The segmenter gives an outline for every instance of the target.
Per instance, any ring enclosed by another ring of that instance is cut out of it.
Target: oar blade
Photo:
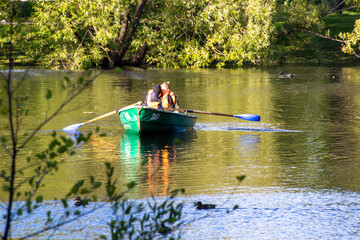
[[[233,116],[244,120],[251,121],[260,121],[260,117],[259,115],[247,114],[243,114],[239,115],[235,115]]]
[[[79,123],[81,124],[74,124],[66,127],[62,129],[62,130],[66,132],[70,132],[70,133],[75,131],[79,128],[85,124],[83,123]]]

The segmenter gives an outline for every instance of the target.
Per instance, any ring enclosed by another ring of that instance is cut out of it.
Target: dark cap
[[[159,94],[161,93],[161,88],[159,84],[155,84],[153,87],[153,91]]]

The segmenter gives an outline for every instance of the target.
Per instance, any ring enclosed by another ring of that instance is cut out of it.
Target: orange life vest
[[[165,90],[167,89],[162,89],[163,94],[162,101],[162,107],[165,108],[174,108],[176,105],[176,98],[175,94],[171,91]]]

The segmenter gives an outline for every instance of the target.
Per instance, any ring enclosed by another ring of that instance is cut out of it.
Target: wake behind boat
[[[167,111],[155,108],[139,105],[134,106],[129,106],[121,109],[116,113],[119,115],[121,122],[123,126],[126,131],[138,134],[142,134],[158,132],[182,132],[187,130],[192,129],[195,124],[198,117],[194,115],[190,115],[185,113],[181,113],[176,111]]]

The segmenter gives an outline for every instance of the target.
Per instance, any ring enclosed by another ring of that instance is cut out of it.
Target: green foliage
[[[45,149],[37,153],[19,154],[40,130],[45,125],[54,118],[63,107],[83,91],[96,77],[91,75],[91,72],[85,72],[80,81],[75,81],[71,82],[69,78],[65,78],[65,86],[66,96],[64,102],[52,111],[47,110],[43,119],[39,119],[39,124],[31,130],[27,130],[28,134],[22,134],[22,123],[26,120],[29,109],[24,108],[29,98],[19,91],[23,86],[23,82],[27,80],[27,71],[25,71],[20,81],[15,81],[11,73],[12,65],[7,76],[1,73],[0,77],[6,90],[0,102],[2,108],[7,110],[1,112],[6,115],[8,127],[3,131],[1,136],[2,146],[7,153],[8,158],[2,160],[6,163],[6,169],[2,169],[0,175],[2,182],[2,189],[5,193],[1,196],[8,197],[8,201],[4,204],[8,213],[4,217],[5,221],[4,228],[3,239],[8,239],[14,222],[18,216],[23,216],[24,211],[31,215],[43,203],[44,199],[39,192],[42,187],[47,176],[56,172],[67,157],[73,154],[76,146],[72,139],[64,136],[59,136],[55,131],[51,135],[51,139]],[[101,186],[100,182],[92,181],[92,187],[83,186],[79,183],[74,186],[71,190],[72,193],[88,194],[93,190]],[[76,144],[81,144],[86,142],[90,139],[91,133],[86,136],[80,134],[76,140]],[[48,89],[45,94],[44,98],[50,106],[53,94],[52,90]],[[28,237],[35,236],[43,232],[52,229],[45,227],[40,231],[24,237]],[[10,34],[9,49],[15,49],[11,47],[15,42]],[[52,217],[51,212],[48,212],[47,223],[52,221]],[[13,202],[23,202],[25,203],[15,208]],[[55,227],[61,226],[62,223],[56,223]],[[71,213],[67,211],[66,216],[70,217]],[[20,160],[22,168],[17,167]],[[67,208],[66,199],[63,206]],[[10,57],[13,53],[10,50]]]
[[[41,2],[37,5],[33,20],[35,24],[33,32],[37,33],[36,40],[29,51],[30,55],[35,56],[42,53],[42,63],[53,68],[83,68],[88,69],[92,64],[99,65],[107,58],[114,63],[113,54],[122,50],[123,46],[129,44],[129,49],[124,56],[131,60],[146,41],[150,48],[146,60],[151,64],[164,67],[202,67],[231,65],[242,66],[245,61],[254,62],[263,57],[268,46],[273,32],[272,17],[275,11],[274,1],[259,1],[251,0],[236,2],[230,0],[209,2],[204,0],[192,2],[178,0],[169,2],[151,1],[147,3],[145,11],[133,38],[129,43],[119,40],[123,24],[127,23],[127,16],[134,15],[136,1],[93,1],[87,0],[82,2],[72,1]]]
[[[356,57],[360,58],[360,47],[359,49],[360,40],[359,42],[360,36],[360,19],[358,19],[355,21],[354,28],[351,32],[345,32],[339,33],[339,37],[344,41],[342,44],[342,51],[345,53],[356,56]]]
[[[119,192],[115,181],[113,180],[114,176],[114,169],[108,161],[105,164],[107,171],[107,182],[106,187],[109,199],[111,199],[112,215],[112,219],[109,224],[112,240],[123,239],[163,239],[162,234],[165,234],[164,229],[165,223],[169,225],[173,231],[168,230],[169,237],[175,237],[175,232],[182,224],[181,220],[183,205],[183,203],[176,203],[174,199],[178,193],[184,193],[184,189],[173,190],[171,196],[162,200],[157,200],[154,198],[145,205],[134,201],[130,201],[124,198],[125,194],[136,186],[136,182],[131,182],[127,184],[127,190]],[[100,236],[101,239],[107,239],[107,236]],[[179,234],[176,238],[180,238]]]
[[[17,25],[14,29],[16,40],[23,45],[18,51],[23,53],[23,60],[30,62],[39,62],[43,65],[51,68],[88,69],[95,66],[115,67],[132,63],[146,42],[147,50],[145,58],[146,63],[160,67],[216,67],[241,66],[245,63],[255,63],[274,60],[282,62],[290,61],[329,58],[328,51],[333,52],[334,45],[328,40],[322,40],[318,37],[322,35],[324,39],[333,33],[332,38],[337,38],[337,32],[343,32],[340,36],[344,41],[343,52],[354,54],[356,26],[352,34],[348,24],[343,24],[338,21],[335,28],[340,26],[341,30],[329,31],[333,26],[327,27],[324,17],[336,3],[332,1],[307,0],[281,1],[270,0],[220,1],[186,1],[182,0],[168,1],[102,0],[50,1],[32,2],[31,9],[32,16],[31,21],[35,24]],[[5,50],[8,37],[0,32],[0,48]],[[358,7],[358,1],[346,1],[346,7],[353,8]],[[338,15],[341,20],[347,15]],[[7,26],[0,26],[5,30]],[[139,7],[144,4],[144,9]]]
[[[318,52],[319,48],[316,44],[317,37],[303,30],[317,32],[321,30],[323,26],[321,19],[322,9],[322,4],[315,4],[314,1],[300,0],[295,1],[285,1],[282,3],[277,5],[277,10],[274,15],[274,19],[273,23],[275,28],[275,33],[272,38],[270,49],[268,56],[269,59],[274,59],[282,63],[294,61],[298,60],[302,61],[306,58],[311,59],[317,59],[320,53]]]
[[[242,66],[245,61],[249,61],[254,62],[263,55],[270,42],[269,42],[273,29],[271,23],[274,6],[274,1],[256,1],[250,0],[238,2],[227,0],[225,1],[214,1],[210,3],[207,1],[178,1],[164,2],[162,6],[163,10],[160,15],[148,20],[150,26],[143,29],[147,31],[138,33],[143,37],[149,39],[149,44],[152,48],[150,53],[146,59],[151,63],[165,67],[205,67],[214,66],[221,67],[225,65],[229,65]]]
[[[123,43],[116,42],[120,34],[121,27],[127,15],[134,11],[134,6],[138,1],[126,1],[122,0],[108,1],[77,0],[75,1],[65,1],[39,2],[35,8],[36,12],[32,20],[36,24],[36,28],[38,43],[36,47],[28,50],[35,54],[39,46],[44,53],[42,59],[42,63],[49,67],[56,68],[66,68],[75,69],[77,68],[88,69],[95,65],[101,64],[104,58],[110,58],[109,55],[120,48]]]
[[[14,21],[18,22],[23,21],[27,21],[30,17],[33,11],[33,8],[35,4],[35,2],[29,1],[23,2],[25,1],[16,1],[0,0],[0,10],[1,8],[0,15],[0,21],[5,20],[9,21],[10,15],[10,10],[12,9],[11,5],[13,4],[13,10],[14,8],[13,17]]]

